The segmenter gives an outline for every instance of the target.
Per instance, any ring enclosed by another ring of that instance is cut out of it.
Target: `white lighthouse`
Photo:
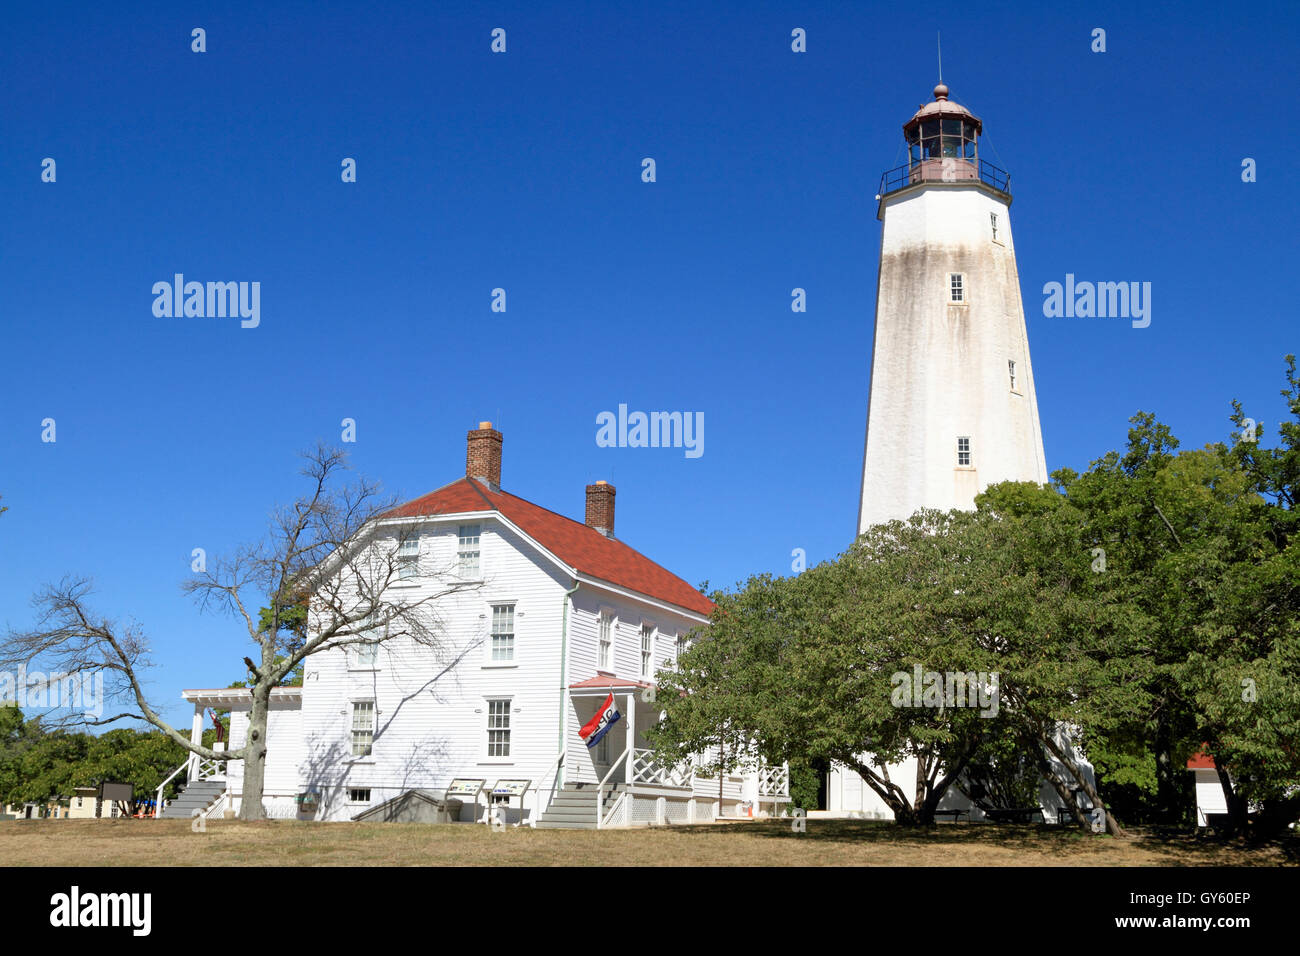
[[[903,127],[909,162],[883,175],[878,200],[878,217],[883,223],[858,534],[873,524],[910,517],[918,508],[972,509],[975,495],[992,483],[1008,480],[1048,481],[1009,213],[1009,175],[980,156],[981,120],[948,98],[948,88],[940,83],[933,96]]]
[[[1009,175],[980,156],[981,120],[948,98],[948,88],[940,83],[933,96],[903,127],[908,163],[883,174],[878,197],[878,217],[883,223],[858,534],[873,524],[908,518],[920,508],[973,509],[975,495],[992,483],[1008,480],[1048,481],[1009,214]],[[889,819],[893,812],[854,770],[833,763],[827,779],[827,810]],[[888,768],[890,777],[910,791],[917,761],[910,757]],[[943,808],[969,808],[970,802],[954,789],[942,801]],[[1040,793],[1045,806],[1059,802],[1045,783]]]

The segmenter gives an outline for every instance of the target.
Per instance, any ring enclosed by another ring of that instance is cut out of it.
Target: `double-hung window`
[[[351,752],[354,757],[371,756],[373,743],[375,720],[375,702],[371,700],[353,701]]]
[[[491,661],[495,663],[510,662],[514,661],[515,641],[515,631],[514,626],[515,606],[512,604],[492,605],[491,657]]]
[[[419,572],[420,538],[414,533],[401,539],[398,548],[397,562],[398,566],[398,576],[400,580],[407,580],[417,577]]]
[[[957,438],[957,465],[963,467],[972,465],[971,440],[969,437],[963,436]]]
[[[612,637],[613,623],[612,616],[607,612],[601,612],[599,620],[598,670],[612,671],[612,651],[613,641]]]
[[[458,571],[460,578],[468,580],[477,580],[480,575],[480,548],[481,526],[477,524],[459,526],[458,539]]]
[[[488,757],[510,757],[510,699],[489,699],[488,704]]]
[[[643,624],[641,628],[641,642],[640,653],[641,667],[640,674],[643,679],[649,678],[653,672],[653,655],[654,629],[652,625]]]
[[[368,642],[353,644],[353,669],[362,670],[376,670],[378,658],[378,642]]]
[[[958,273],[949,274],[950,288],[950,302],[956,304],[965,302],[964,274]]]

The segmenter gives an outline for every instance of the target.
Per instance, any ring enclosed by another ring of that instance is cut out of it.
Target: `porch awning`
[[[225,688],[223,689],[186,689],[181,691],[184,700],[199,707],[212,707],[222,709],[238,709],[251,707],[252,695],[248,688]],[[302,697],[302,687],[276,687],[271,690],[270,700],[276,709],[293,708],[300,706]]]
[[[632,692],[653,687],[653,683],[601,675],[568,686],[572,696],[601,696],[614,692]]]

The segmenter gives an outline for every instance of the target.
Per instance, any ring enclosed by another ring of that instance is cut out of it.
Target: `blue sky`
[[[217,555],[262,534],[269,510],[302,491],[295,453],[356,419],[355,469],[410,497],[462,474],[465,430],[488,418],[504,431],[504,487],[580,520],[585,483],[604,477],[617,485],[619,537],[694,583],[730,584],[757,572],[787,573],[796,546],[814,563],[839,553],[855,533],[879,245],[874,198],[880,173],[900,163],[901,126],[936,84],[935,30],[943,30],[945,82],[985,122],[985,155],[1012,173],[1012,218],[1049,469],[1081,467],[1122,441],[1134,411],[1154,411],[1190,447],[1225,437],[1234,396],[1276,436],[1284,353],[1298,350],[1294,301],[1297,122],[1290,116],[1300,24],[1295,4],[1104,4],[1066,11],[1025,4],[539,3],[138,5],[129,13],[92,4],[12,7],[0,38],[0,209],[0,496],[0,624],[28,625],[30,595],[68,572],[95,577],[101,612],[138,621],[155,641],[154,695],[172,719],[187,723],[178,690],[235,680],[247,646],[236,621],[199,613],[180,590],[195,546]],[[1042,318],[1042,286],[1069,272],[1082,279],[1152,282],[1152,326],[1138,331],[1122,320]],[[233,319],[155,318],[151,286],[179,272],[195,280],[261,282],[261,326],[249,330]],[[706,453],[597,447],[595,416],[618,408],[704,412]],[[489,52],[492,28],[507,30],[507,53]],[[792,288],[807,289],[808,312],[790,312]],[[342,158],[357,159],[357,183],[340,182]],[[207,30],[207,53],[191,53],[191,28]],[[807,30],[807,54],[790,51],[793,28]],[[1257,160],[1258,182],[1241,182],[1242,158]],[[41,183],[42,158],[57,160],[57,182]],[[657,183],[641,182],[642,158],[656,159]],[[495,287],[507,289],[507,312],[489,311]],[[40,441],[44,418],[57,420],[57,443]],[[1094,27],[1107,30],[1105,54],[1090,51]]]

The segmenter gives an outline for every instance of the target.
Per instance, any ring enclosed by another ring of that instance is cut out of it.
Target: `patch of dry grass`
[[[805,834],[794,833],[788,820],[627,830],[584,831],[513,829],[498,833],[480,825],[448,825],[221,821],[209,823],[207,833],[192,833],[188,821],[46,820],[0,822],[0,866],[206,866],[328,865],[427,866],[499,865],[766,866],[803,865],[1035,866],[1285,865],[1300,859],[1300,839],[1251,850],[1197,835],[1136,832],[1128,839],[1099,837],[1051,828],[948,824],[925,830],[906,830],[887,823],[846,820],[810,820]]]

